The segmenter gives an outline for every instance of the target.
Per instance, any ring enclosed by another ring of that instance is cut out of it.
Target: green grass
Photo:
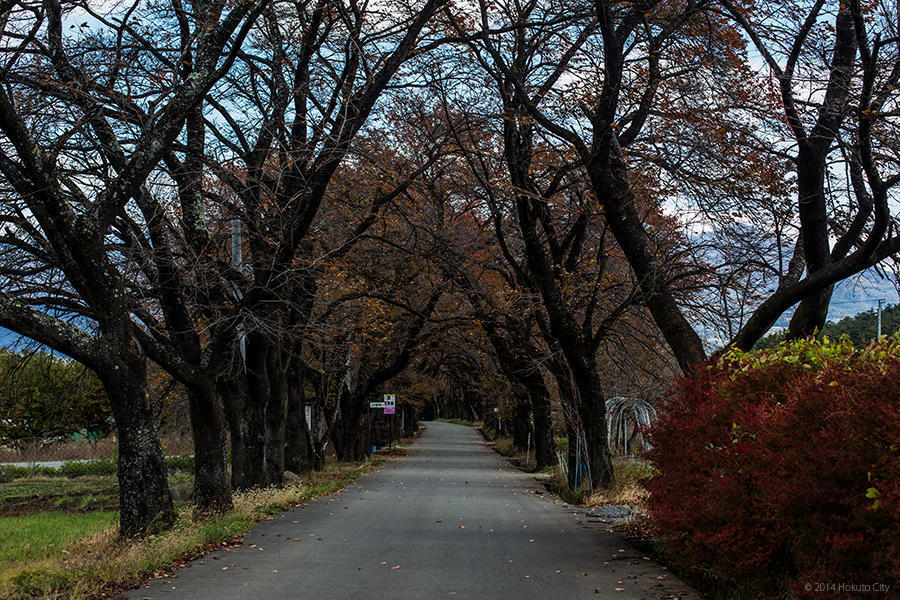
[[[117,512],[98,511],[79,514],[73,514],[61,512],[46,512],[18,517],[0,517],[0,571],[14,563],[62,556],[64,547],[71,542],[107,528],[118,520]]]
[[[112,511],[118,508],[118,485],[115,477],[87,477],[75,479],[37,478],[19,479],[11,482],[0,484],[0,516],[12,517],[48,511],[62,511],[80,513],[98,511]]]
[[[42,512],[59,511],[78,513],[101,511],[114,511],[118,509],[118,483],[114,476],[88,476],[71,479],[38,477],[24,478],[0,484],[0,517],[14,517]],[[192,481],[192,475],[184,472],[169,477],[169,486]]]
[[[191,506],[179,503],[177,523],[172,529],[144,539],[124,542],[117,537],[115,512],[68,514],[53,512],[4,518],[0,523],[0,550],[12,557],[5,562],[0,559],[0,598],[7,600],[31,600],[35,598],[56,598],[60,594],[68,600],[88,600],[119,586],[135,583],[148,574],[179,564],[212,548],[220,547],[244,533],[256,522],[315,497],[333,493],[365,473],[383,464],[385,460],[376,458],[360,463],[329,464],[324,471],[312,473],[302,481],[282,489],[268,488],[234,495],[234,510],[225,515],[196,521]],[[45,480],[26,480],[0,486],[0,493],[22,498],[37,492],[39,498],[51,495]],[[89,478],[69,481],[53,480],[53,484],[89,484]],[[177,476],[169,482],[182,480],[191,476]],[[74,490],[70,487],[62,496]]]

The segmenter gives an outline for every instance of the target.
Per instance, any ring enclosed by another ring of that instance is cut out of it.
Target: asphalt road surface
[[[365,476],[339,493],[328,496],[259,524],[250,532],[242,546],[210,554],[170,578],[158,579],[128,594],[131,599],[237,600],[328,599],[379,600],[460,599],[527,600],[700,598],[691,589],[608,530],[609,525],[551,497],[527,474],[509,467],[505,460],[488,448],[477,431],[468,427],[433,422],[405,456],[393,459],[383,469]]]

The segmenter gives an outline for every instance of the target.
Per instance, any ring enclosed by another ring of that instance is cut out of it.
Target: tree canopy
[[[533,426],[540,462],[552,461],[552,406],[557,402],[573,456],[584,457],[588,485],[603,486],[612,476],[605,409],[608,396],[656,394],[672,377],[702,365],[721,345],[749,349],[795,304],[788,336],[803,337],[822,329],[835,283],[872,268],[888,271],[900,250],[898,230],[900,49],[896,6],[859,0],[618,2],[598,0],[356,2],[352,0],[120,2],[101,9],[88,0],[8,0],[0,16],[0,324],[87,365],[101,381],[119,432],[122,535],[138,535],[170,521],[173,512],[147,379],[150,360],[185,388],[197,456],[196,500],[201,511],[230,507],[232,489],[282,484],[285,469],[304,471],[320,465],[330,443],[343,459],[367,454],[371,398],[404,385],[413,398],[470,418],[498,404],[516,418],[520,437]]]

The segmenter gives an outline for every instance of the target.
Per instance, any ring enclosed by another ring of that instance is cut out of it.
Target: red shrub
[[[661,401],[660,419],[651,432],[652,458],[660,473],[650,481],[650,511],[664,538],[671,560],[697,572],[711,571],[752,598],[819,597],[806,584],[826,583],[845,584],[900,583],[900,363],[900,343],[894,342],[857,352],[847,345],[800,342],[771,351],[749,354],[731,352],[717,364],[680,380],[674,394]]]

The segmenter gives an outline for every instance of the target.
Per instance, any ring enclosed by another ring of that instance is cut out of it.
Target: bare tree
[[[60,318],[73,307],[64,302],[56,304],[53,292],[43,297],[27,286],[27,271],[14,281],[8,278],[0,303],[0,323],[65,353],[91,367],[103,382],[111,401],[119,433],[120,531],[126,537],[169,523],[173,516],[164,463],[147,394],[145,352],[131,318],[130,276],[104,242],[115,223],[148,193],[146,179],[181,131],[186,116],[230,66],[263,3],[243,3],[226,12],[222,3],[198,4],[189,46],[162,50],[144,37],[136,23],[137,3],[106,23],[105,40],[111,43],[111,51],[90,43],[87,34],[65,35],[65,11],[90,9],[85,5],[48,0],[41,4],[15,3],[3,15],[3,58],[0,112],[3,152],[0,167],[8,192],[4,206],[8,243],[32,254],[35,263],[48,263],[65,276],[66,286],[79,300],[85,316],[72,321]],[[128,79],[130,59],[158,63],[157,78],[142,84]],[[148,120],[126,127],[118,117],[135,96],[148,108]],[[194,57],[190,70],[180,66],[185,54]],[[52,112],[34,112],[43,103],[51,104]],[[180,2],[172,10],[181,12]]]

